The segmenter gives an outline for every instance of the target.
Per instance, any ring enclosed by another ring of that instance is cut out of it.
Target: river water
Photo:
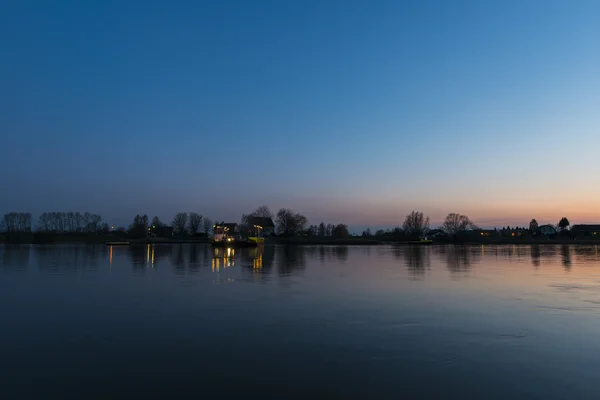
[[[215,249],[202,245],[178,245],[126,247],[59,245],[0,247],[0,399],[219,398],[256,395],[265,398],[319,398],[600,399],[600,246],[567,246],[291,247],[267,247],[263,249]]]

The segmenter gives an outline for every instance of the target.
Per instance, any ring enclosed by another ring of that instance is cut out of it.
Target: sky
[[[489,0],[457,1],[143,1],[22,1],[0,2],[0,184],[0,212],[88,211],[100,214],[112,225],[128,225],[135,214],[157,215],[166,222],[178,211],[195,211],[213,219],[234,221],[264,203],[275,211],[283,206],[305,214],[311,222],[342,222],[356,228],[401,225],[405,215],[414,209],[424,211],[436,226],[450,211],[467,215],[481,227],[525,225],[531,220],[556,223],[564,215],[573,223],[600,222],[600,78],[600,1]]]

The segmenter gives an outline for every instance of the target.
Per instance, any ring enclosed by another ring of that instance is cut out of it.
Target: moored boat
[[[411,241],[407,242],[410,244],[421,245],[428,245],[433,243],[433,240],[427,239],[420,239],[422,240],[415,241]]]

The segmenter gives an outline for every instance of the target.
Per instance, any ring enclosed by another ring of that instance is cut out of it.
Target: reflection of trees
[[[192,245],[194,244],[188,246],[190,247],[189,251],[189,264],[188,264],[190,271],[195,272],[197,272],[201,266],[200,258],[201,260],[201,258],[199,254],[200,252],[198,248],[200,246],[196,245]],[[204,246],[202,247],[206,247],[208,246]]]
[[[134,270],[141,271],[148,267],[157,267],[161,261],[172,256],[172,252],[173,246],[169,245],[139,244],[141,245],[131,245],[127,249],[131,264]],[[113,247],[113,252],[116,250]]]
[[[183,248],[182,243],[173,247],[172,252],[173,256],[172,263],[172,267],[174,272],[179,275],[185,274],[185,260]]]
[[[19,269],[25,269],[29,266],[30,252],[30,246],[26,245],[25,246],[17,245],[5,245],[0,247],[0,251],[2,251],[2,262],[0,265],[0,267],[4,268]]]
[[[300,270],[305,268],[306,264],[306,256],[305,249],[301,246],[297,246],[283,245],[278,248],[279,257],[278,270],[281,275],[289,275]]]
[[[320,263],[330,262],[336,260],[341,262],[345,262],[348,260],[349,248],[348,246],[339,245],[335,246],[320,245],[318,246],[302,247],[302,250],[305,255],[309,256],[310,259],[319,259]]]
[[[454,274],[467,273],[469,272],[474,261],[478,261],[481,257],[481,251],[479,247],[476,248],[472,247],[456,245],[439,246],[437,248],[440,254],[446,262],[448,270]]]
[[[424,246],[409,246],[402,249],[396,248],[396,257],[398,258],[403,257],[405,264],[408,270],[414,277],[418,277],[424,275],[426,271],[430,266],[429,248]]]
[[[75,271],[81,269],[94,269],[98,268],[98,261],[109,256],[109,249],[104,245],[52,245],[46,246],[42,245],[33,247],[39,268],[43,271],[48,272],[62,272]]]
[[[566,271],[569,271],[571,267],[571,250],[569,245],[563,245],[561,247],[562,263]]]
[[[531,257],[532,263],[535,267],[539,267],[540,265],[541,250],[539,245],[532,245],[531,248]]]
[[[337,246],[332,248],[332,250],[338,261],[345,262],[347,261],[348,257],[348,246]]]

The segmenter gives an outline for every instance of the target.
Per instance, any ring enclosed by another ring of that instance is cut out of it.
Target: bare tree
[[[324,222],[320,222],[318,230],[318,236],[322,236],[321,237],[325,236],[325,226]]]
[[[266,205],[261,205],[261,206],[257,208],[254,212],[252,212],[249,216],[253,217],[257,217],[272,218],[273,216],[268,206]]]
[[[213,221],[209,218],[204,218],[203,221],[203,229],[205,234],[208,235],[208,234],[211,230],[213,225]]]
[[[442,230],[448,234],[455,236],[460,233],[469,229],[476,229],[476,227],[473,223],[467,216],[456,213],[449,213],[445,219],[442,225]]]
[[[83,219],[83,215],[79,212],[75,212],[73,216],[74,222],[74,229],[76,232],[80,232],[82,230],[83,226],[82,227]]]
[[[185,234],[187,225],[188,217],[187,213],[183,212],[176,214],[174,218],[172,223],[174,231],[180,235],[181,235]]]
[[[202,223],[203,217],[203,216],[199,214],[194,212],[190,212],[189,217],[189,222],[188,224],[189,228],[189,232],[193,235],[195,235],[198,231]]]
[[[324,236],[331,236],[333,235],[333,231],[335,227],[333,224],[327,224],[325,232],[327,234]]]
[[[91,231],[89,230],[91,226],[91,220],[92,216],[89,212],[85,212],[82,217],[83,230],[86,232],[87,232]]]
[[[4,215],[2,221],[3,228],[8,232],[31,232],[31,213],[11,212]]]
[[[277,228],[278,233],[284,235],[293,235],[297,234],[303,230],[307,222],[307,218],[301,214],[296,213],[289,209],[281,208],[277,214],[276,220]]]
[[[418,211],[413,211],[407,215],[403,224],[403,229],[406,235],[412,238],[418,238],[422,237],[426,234],[429,229],[429,217],[425,217],[423,213]]]
[[[45,232],[49,232],[50,230],[50,219],[48,213],[45,212],[41,214],[40,215],[38,219],[38,230]]]
[[[163,225],[163,224],[158,217],[159,216],[154,216],[151,223],[152,227],[162,227]]]

